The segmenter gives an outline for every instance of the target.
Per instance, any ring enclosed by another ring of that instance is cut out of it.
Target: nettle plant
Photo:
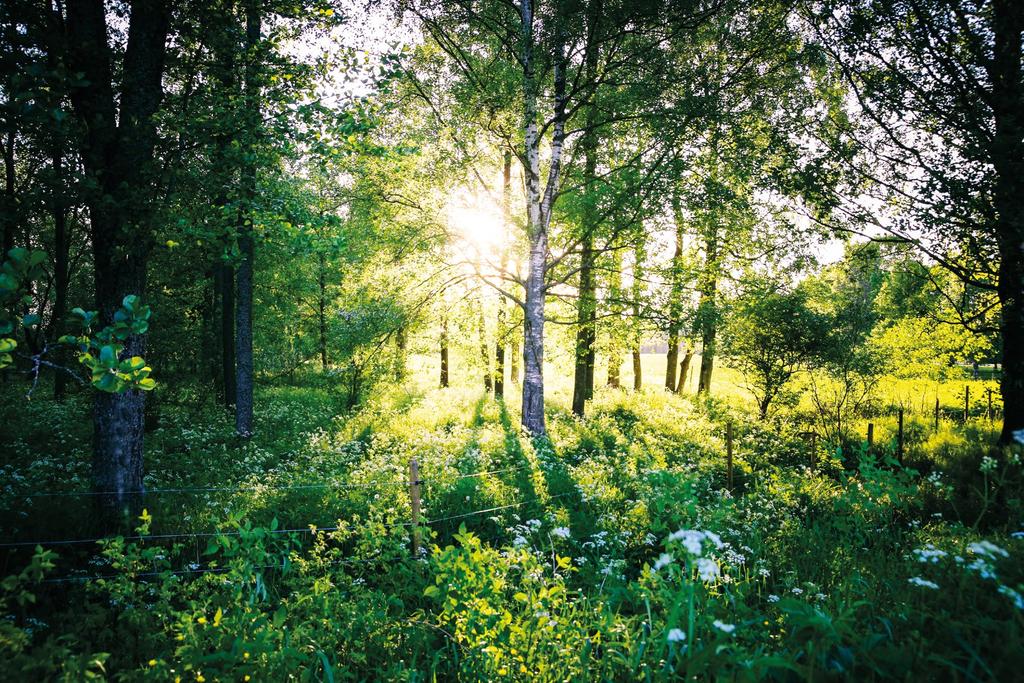
[[[101,391],[117,393],[132,389],[148,391],[155,388],[156,382],[150,376],[152,370],[141,356],[123,357],[128,338],[148,332],[151,309],[136,295],[127,295],[114,315],[112,324],[94,330],[99,317],[98,312],[75,308],[71,311],[71,321],[77,324],[78,333],[61,336],[54,345],[43,343],[40,350],[29,357],[36,373],[43,364],[61,372],[70,370],[44,358],[48,353],[61,347],[72,347],[78,351],[78,361],[89,369],[91,385]],[[14,337],[19,327],[26,331],[37,328],[42,320],[39,313],[23,313],[34,305],[33,284],[45,275],[44,263],[49,259],[44,251],[15,248],[8,252],[7,259],[0,267],[0,336],[0,369],[12,365],[18,344]]]

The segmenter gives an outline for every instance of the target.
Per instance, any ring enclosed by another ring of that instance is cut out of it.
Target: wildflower
[[[1024,429],[1019,430],[1012,431],[1013,439],[1019,443],[1024,444]]]
[[[995,470],[997,465],[996,460],[990,456],[987,455],[982,458],[981,464],[979,469],[983,473],[987,473],[991,472]]]
[[[768,602],[771,603],[776,603],[780,600],[779,596],[774,594],[770,594],[767,598]]]
[[[971,552],[991,559],[995,559],[999,556],[1008,557],[1009,553],[1004,549],[986,540],[968,544],[967,549]]]
[[[1016,539],[1020,539],[1024,538],[1024,531],[1017,531],[1012,533],[1011,532],[1011,537]]]
[[[678,530],[669,536],[669,541],[680,541],[689,553],[698,556],[702,553],[702,541],[704,537],[703,533],[699,531],[689,530]]]
[[[1024,610],[1024,597],[1017,590],[1005,585],[1001,585],[998,589],[999,593],[1009,597],[1017,609]]]
[[[917,557],[918,561],[924,563],[937,563],[939,559],[947,556],[946,552],[936,548],[933,544],[929,543],[923,548],[913,550],[913,552]]]
[[[967,566],[967,568],[978,573],[981,578],[986,579],[992,579],[997,578],[993,566],[982,558],[978,558]]]
[[[699,577],[702,581],[712,581],[720,575],[720,570],[718,564],[713,560],[706,558],[699,558],[697,562],[697,569]]]
[[[920,577],[913,577],[908,579],[908,583],[921,587],[924,587],[933,589],[937,589],[939,588],[938,584]]]
[[[653,567],[654,571],[658,571],[672,562],[673,560],[672,556],[667,553],[662,553],[659,557],[655,563]]]
[[[734,624],[725,623],[720,620],[716,620],[713,622],[713,626],[718,629],[727,634],[732,633],[736,628]]]
[[[552,535],[562,538],[570,538],[570,529],[566,527],[557,527],[552,530]]]
[[[668,642],[680,642],[686,640],[686,633],[678,628],[673,628],[668,632],[667,637]]]
[[[804,592],[801,588],[795,587],[791,589],[791,592],[795,595],[800,595]]]

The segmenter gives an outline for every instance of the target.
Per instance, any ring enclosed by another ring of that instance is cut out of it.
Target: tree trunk
[[[55,288],[50,337],[57,340],[64,332],[64,319],[67,313],[67,302],[70,274],[69,256],[70,252],[70,241],[68,233],[68,219],[67,203],[64,196],[65,188],[65,179],[62,148],[63,140],[58,139],[52,153],[52,167],[54,175],[54,184],[51,197],[51,211],[54,224],[54,278]],[[54,379],[54,399],[61,402],[66,395],[67,375],[64,371],[57,369]],[[57,357],[57,364],[68,365],[69,356],[62,348]]]
[[[668,352],[666,362],[666,371],[665,386],[669,391],[675,392],[679,389],[676,374],[681,330],[682,326],[682,271],[683,229],[684,221],[679,197],[673,194],[672,201],[675,229],[675,243],[673,257],[671,262],[668,334]]]
[[[480,354],[483,365],[483,374],[485,393],[491,393],[493,389],[493,377],[490,365],[490,358],[488,348],[485,321],[482,302],[478,300],[478,323],[480,343]]]
[[[3,251],[0,255],[0,262],[6,260],[7,254],[16,245],[15,234],[18,223],[18,205],[16,191],[15,149],[16,137],[15,125],[13,121],[8,121],[8,127],[3,145],[4,168],[5,174],[3,224]],[[13,112],[9,115],[13,118]]]
[[[326,307],[327,309],[326,264],[326,258],[323,252],[319,253],[318,292],[318,321],[320,354],[322,369],[326,370],[328,363],[327,330]]]
[[[718,257],[717,228],[713,225],[707,227],[705,237],[705,267],[702,280],[700,312],[702,348],[700,371],[698,383],[698,394],[710,392],[716,346],[717,328],[717,305],[716,300]]]
[[[641,313],[641,301],[644,291],[644,276],[645,244],[641,235],[634,248],[634,257],[632,279],[632,308],[634,329],[633,334],[632,354],[633,376],[633,390],[639,392],[642,388],[643,381],[642,374],[642,358],[641,354],[642,338]]]
[[[407,337],[406,328],[403,326],[397,329],[395,335],[395,349],[396,353],[394,369],[394,379],[396,383],[404,380],[406,368],[405,362],[407,346]]]
[[[1002,362],[1001,392],[1004,403],[1003,425],[1000,438],[1001,445],[1013,443],[1024,428],[1024,122],[1021,118],[1021,103],[1024,99],[1021,62],[1022,56],[1021,41],[1024,30],[1024,6],[1015,0],[994,0],[993,5],[994,57],[990,66],[993,85],[992,99],[995,122],[995,133],[991,147],[996,179],[993,198],[996,211],[996,229],[1000,250],[998,294],[1001,306]]]
[[[594,352],[595,336],[596,296],[594,277],[594,259],[592,228],[586,225],[581,250],[581,265],[579,275],[579,295],[577,301],[577,330],[576,334],[574,386],[572,405],[572,412],[581,418],[585,413],[585,402],[593,397]],[[593,154],[588,157],[587,166],[593,172]]]
[[[511,384],[518,386],[520,383],[519,363],[520,351],[516,329],[514,327],[510,332],[513,336],[510,346],[509,361],[509,372]]]
[[[230,263],[222,262],[216,266],[219,272],[218,281],[220,305],[221,339],[221,372],[223,384],[223,393],[224,405],[229,408],[234,407],[237,401],[235,349],[235,286],[234,267]]]
[[[440,339],[440,376],[439,381],[441,389],[449,387],[449,349],[448,322],[447,318],[442,318],[442,329]]]
[[[249,0],[246,4],[246,40],[245,88],[246,118],[242,178],[244,196],[243,211],[238,232],[240,259],[237,276],[236,321],[236,433],[243,438],[249,438],[253,431],[254,364],[253,353],[253,281],[254,261],[253,222],[256,197],[257,170],[252,156],[260,124],[259,86],[257,82],[258,68],[256,49],[261,37],[261,13],[258,0]]]
[[[537,85],[534,62],[534,19],[532,2],[520,2],[523,82],[524,169],[526,190],[527,228],[530,243],[527,281],[525,289],[523,358],[524,366],[521,419],[523,427],[533,436],[546,436],[544,408],[544,315],[546,291],[546,273],[548,250],[548,227],[559,182],[565,121],[565,91],[566,87],[564,42],[559,11],[554,18],[554,119],[547,182],[542,195],[540,173],[540,132],[537,121]]]
[[[622,318],[623,309],[622,300],[623,296],[622,287],[622,262],[620,250],[613,250],[610,257],[611,261],[608,273],[608,289],[609,307],[611,312],[609,330],[608,368],[607,385],[612,388],[620,388],[620,374],[622,362],[623,323]]]
[[[504,296],[499,296],[498,303],[495,352],[494,393],[496,399],[504,399],[505,352],[506,337],[508,333],[506,317],[506,304]],[[509,243],[509,228],[511,209],[511,151],[506,149],[503,155],[502,215],[505,243]],[[502,249],[501,267],[503,271],[508,267],[508,246]]]
[[[85,130],[80,151],[85,171],[96,189],[87,195],[94,261],[96,304],[102,324],[110,324],[125,295],[144,295],[147,256],[151,247],[152,185],[158,171],[154,168],[153,153],[157,139],[154,117],[161,103],[165,48],[169,25],[169,9],[162,0],[137,0],[131,4],[126,51],[121,68],[121,95],[115,99],[112,60],[107,38],[106,7],[102,0],[71,0],[67,3],[68,60],[71,70],[82,74],[81,84],[71,90],[72,105]],[[94,490],[105,492],[97,497],[99,524],[111,525],[126,512],[134,513],[141,504],[143,467],[144,394],[136,389],[117,394],[94,392],[92,477]],[[144,355],[145,336],[135,335],[126,340],[123,356]]]
[[[676,393],[684,393],[686,382],[693,356],[693,349],[688,345],[685,353],[680,365],[678,383],[675,389]]]

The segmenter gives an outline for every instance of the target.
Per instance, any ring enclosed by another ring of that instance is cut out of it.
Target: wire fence
[[[417,477],[416,481],[361,482],[354,483],[330,482],[276,486],[169,488],[149,490],[144,494],[185,494],[216,491],[221,492],[237,492],[275,490],[311,490],[331,488],[346,489],[360,489],[409,487],[411,495],[418,497],[418,485],[434,481],[447,483],[533,470],[530,464],[473,472],[451,477]],[[243,536],[254,532],[240,529],[203,532],[179,532],[62,539],[46,539],[0,542],[0,549],[12,549],[55,546],[71,546],[97,544],[115,539],[141,543],[175,540],[192,540]],[[533,504],[543,504],[572,495],[567,492],[543,497],[537,496],[508,504],[426,520],[414,519],[410,521],[387,523],[387,527],[425,527],[492,514]],[[156,570],[132,574],[139,578],[151,578],[172,575],[181,576],[228,572],[231,567],[202,567],[190,565],[189,568],[177,570]],[[308,525],[304,527],[273,529],[261,529],[261,533],[276,535],[309,533],[314,534],[340,531],[344,528],[338,525],[328,526]],[[45,579],[43,583],[54,584],[97,581],[118,578],[119,574],[68,576]],[[113,495],[113,492],[95,491],[76,492],[46,492],[33,495],[61,497],[78,495],[83,496]],[[337,560],[327,564],[363,564],[379,560],[380,557]],[[282,562],[277,564],[253,567],[254,571],[286,568]]]

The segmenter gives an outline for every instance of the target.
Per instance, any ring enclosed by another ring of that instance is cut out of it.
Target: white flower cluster
[[[668,642],[681,642],[686,640],[686,633],[678,628],[673,628],[668,632],[667,637]]]
[[[908,583],[921,587],[933,589],[937,589],[939,588],[938,584],[920,577],[912,577],[908,579]]]
[[[691,555],[698,557],[702,556],[703,552],[703,542],[709,541],[718,549],[722,548],[724,544],[719,536],[713,532],[705,531],[680,529],[669,536],[668,541],[677,541],[681,543]]]
[[[729,634],[735,630],[736,626],[716,619],[713,623],[713,626],[718,629],[724,633]]]
[[[986,540],[976,542],[972,543],[967,546],[968,551],[981,556],[991,559],[996,559],[1000,557],[1009,557],[1008,551]]]
[[[940,559],[945,557],[949,554],[941,549],[937,549],[933,544],[929,543],[923,548],[919,548],[912,551],[917,558],[919,562],[937,564]]]
[[[982,473],[989,473],[994,471],[997,467],[997,463],[995,459],[987,455],[983,457],[979,468]]]
[[[565,539],[569,538],[571,534],[570,529],[566,527],[557,527],[552,530],[551,535],[554,536]]]

